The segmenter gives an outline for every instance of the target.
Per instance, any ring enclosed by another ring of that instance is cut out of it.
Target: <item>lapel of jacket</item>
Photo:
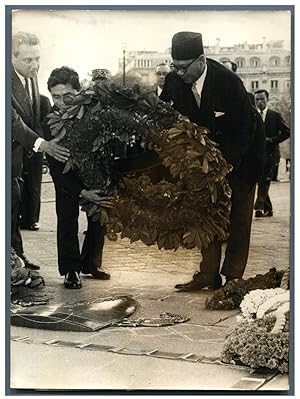
[[[30,127],[32,127],[34,120],[33,110],[32,109],[31,102],[22,83],[16,73],[12,66],[12,95],[13,105],[24,121],[31,125]]]

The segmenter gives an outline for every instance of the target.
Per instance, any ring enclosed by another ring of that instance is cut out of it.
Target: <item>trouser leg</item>
[[[22,239],[19,224],[19,213],[21,198],[20,179],[16,177],[12,179],[11,194],[11,246],[15,249],[17,254],[20,255],[24,253]]]
[[[105,228],[101,226],[100,221],[92,221],[92,218],[88,217],[87,219],[88,223],[87,229],[81,253],[81,262],[83,266],[83,273],[89,274],[95,272],[101,268],[102,264],[102,260],[103,250],[105,235]]]
[[[257,197],[257,198],[254,205],[254,209],[258,209],[265,210],[265,208],[267,201],[270,184],[270,179],[262,179],[262,180],[258,182]]]
[[[221,257],[221,252],[222,242],[218,240],[215,240],[209,244],[206,248],[201,250],[202,259],[200,263],[200,272],[206,276],[209,281],[213,282],[213,281],[215,277],[219,272]]]
[[[57,239],[58,261],[59,273],[64,276],[67,272],[74,271],[81,272],[80,253],[78,235],[78,228],[79,206],[78,199],[72,196],[61,187],[56,186],[56,202],[57,224]]]
[[[43,153],[38,153],[29,158],[24,159],[23,175],[24,185],[23,183],[22,200],[21,209],[22,225],[29,226],[39,221],[40,211],[41,188],[42,180],[42,169]]]
[[[249,183],[236,175],[231,177],[230,183],[232,190],[232,205],[230,217],[230,233],[227,244],[224,261],[221,272],[222,274],[231,278],[241,278],[246,267],[249,251],[253,206],[255,191],[255,183]]]

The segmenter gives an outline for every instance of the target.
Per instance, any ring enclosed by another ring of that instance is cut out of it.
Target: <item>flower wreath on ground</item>
[[[259,368],[263,367],[271,369],[276,369],[282,373],[288,373],[289,349],[289,321],[290,299],[290,291],[283,288],[276,288],[263,290],[259,289],[252,291],[245,296],[240,306],[242,312],[242,316],[237,316],[238,325],[228,331],[222,353],[221,357],[223,362],[228,363],[248,365],[253,368]]]
[[[159,248],[169,249],[205,247],[215,238],[225,240],[228,234],[231,190],[225,177],[233,168],[226,162],[216,144],[208,138],[208,130],[194,124],[174,110],[170,104],[160,101],[154,93],[138,94],[129,88],[116,84],[109,80],[94,83],[93,87],[82,91],[74,98],[67,111],[62,114],[54,112],[48,115],[52,136],[60,139],[60,144],[68,148],[71,155],[64,168],[65,173],[71,169],[76,169],[86,189],[95,189],[100,190],[102,197],[97,203],[82,202],[82,209],[105,226],[109,238],[115,238],[118,232],[132,242],[140,240],[147,245],[157,244]]]

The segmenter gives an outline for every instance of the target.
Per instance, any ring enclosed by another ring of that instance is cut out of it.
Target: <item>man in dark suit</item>
[[[91,202],[96,202],[101,195],[95,190],[86,190],[78,174],[73,170],[63,174],[64,164],[51,157],[48,157],[51,176],[52,176],[55,188],[56,198],[57,230],[58,265],[60,275],[65,276],[64,285],[67,288],[74,289],[81,288],[81,284],[80,273],[86,274],[90,274],[96,279],[106,280],[111,276],[101,268],[102,262],[102,255],[104,243],[105,230],[101,225],[99,221],[93,221],[91,217],[87,217],[88,225],[81,253],[80,252],[78,234],[79,200],[82,197]],[[73,99],[80,89],[79,78],[77,72],[70,68],[66,67],[62,67],[53,70],[48,80],[48,88],[51,94],[54,104],[53,111],[58,110],[62,112],[68,108]],[[52,136],[46,119],[44,123],[45,138],[51,140]]]
[[[264,172],[263,178],[259,179],[258,185],[257,198],[254,205],[255,213],[255,217],[273,217],[273,209],[269,194],[270,184],[273,178],[276,165],[280,156],[279,144],[290,137],[290,130],[280,114],[278,112],[268,109],[267,105],[269,97],[269,93],[265,90],[259,90],[255,92],[255,102],[258,110],[264,122],[266,135],[266,148]]]
[[[156,66],[155,70],[156,84],[155,93],[158,97],[161,95],[165,81],[165,79],[167,75],[171,70],[168,64],[164,63],[161,63]]]
[[[32,264],[27,258],[24,253],[22,240],[19,223],[21,195],[22,177],[21,179],[23,164],[24,152],[29,156],[33,157],[37,155],[41,156],[44,151],[61,161],[66,161],[69,155],[69,151],[59,145],[55,142],[49,143],[40,137],[41,132],[40,123],[40,114],[44,115],[48,112],[50,103],[46,97],[39,98],[37,87],[36,78],[39,62],[40,51],[38,38],[34,35],[24,32],[20,32],[12,37],[12,149],[12,204],[11,245],[15,248],[17,255],[21,257],[25,262],[26,267],[33,269],[39,269],[39,266]],[[33,84],[31,90],[27,91],[27,85],[29,79]]]
[[[256,139],[255,120],[247,93],[242,82],[237,75],[217,62],[206,58],[204,54],[201,34],[192,32],[179,32],[173,36],[172,45],[173,71],[166,76],[164,88],[160,98],[164,101],[172,101],[174,108],[187,117],[193,122],[208,128],[210,132],[209,137],[219,144],[224,157],[233,166],[233,170],[228,177],[232,192],[232,205],[230,219],[230,235],[228,240],[224,262],[220,272],[221,252],[221,241],[215,240],[206,248],[202,250],[202,260],[200,264],[200,272],[195,273],[192,280],[185,284],[177,284],[175,288],[182,290],[197,290],[208,287],[216,289],[220,287],[222,283],[220,273],[226,276],[226,280],[242,277],[248,257],[252,215],[256,180],[261,171],[262,159],[262,149],[254,147],[260,140]]]
[[[22,100],[23,106],[27,120],[27,125],[31,127],[40,137],[44,137],[41,127],[41,121],[50,110],[51,106],[48,98],[40,95],[38,87],[37,75],[39,68],[39,60],[40,56],[39,39],[34,35],[23,32],[20,32],[13,36],[13,43],[12,62],[13,66],[12,77],[12,89],[14,97],[18,101]],[[21,214],[21,228],[35,230],[39,229],[40,200],[41,192],[42,172],[43,152],[38,152],[32,154],[24,153],[22,177],[23,179],[22,189]]]

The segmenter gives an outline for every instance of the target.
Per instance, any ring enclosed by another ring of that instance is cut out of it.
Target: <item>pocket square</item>
[[[222,116],[226,114],[224,112],[214,111],[215,116],[216,118]]]

